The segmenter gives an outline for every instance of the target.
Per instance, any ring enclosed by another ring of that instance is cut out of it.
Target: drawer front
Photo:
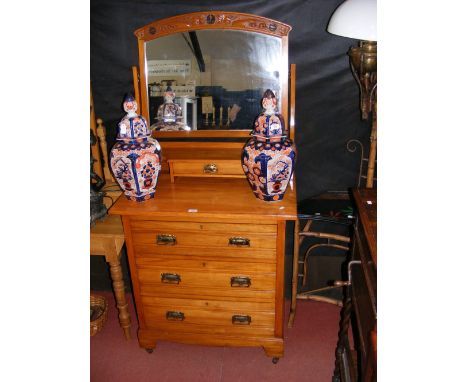
[[[171,160],[173,176],[211,176],[234,175],[245,176],[241,166],[240,156],[238,160],[218,160],[214,159],[200,160]]]
[[[207,232],[223,232],[227,233],[236,232],[249,233],[253,232],[261,234],[269,234],[276,235],[277,231],[277,227],[276,224],[249,224],[235,223],[213,222],[180,221],[138,220],[132,220],[130,224],[133,231],[161,230],[166,231],[192,231],[200,233]]]
[[[357,324],[359,329],[358,332],[360,347],[362,353],[361,362],[361,367],[364,367],[368,356],[368,352],[370,348],[370,334],[376,324],[376,317],[373,305],[366,282],[363,267],[359,264],[357,264],[352,267],[351,273],[352,281],[352,288],[351,286],[353,303]]]
[[[367,288],[370,299],[376,310],[377,306],[377,275],[375,263],[373,261],[370,252],[369,245],[365,237],[361,221],[359,221],[355,232],[354,242],[353,260],[357,260],[361,262],[365,284]]]
[[[142,269],[146,268],[151,269],[155,268],[176,271],[190,270],[202,273],[202,275],[213,272],[220,272],[236,274],[263,274],[274,275],[276,271],[276,264],[270,263],[250,263],[234,261],[214,260],[211,258],[195,256],[186,257],[175,255],[171,256],[161,255],[155,255],[149,258],[145,257],[138,257],[135,261],[138,269]]]
[[[144,282],[139,284],[140,296],[163,296],[177,298],[183,297],[189,299],[198,299],[202,298],[212,300],[221,299],[225,301],[240,302],[238,301],[273,302],[275,299],[275,289],[254,289],[243,287],[234,288],[230,286],[230,276],[228,280],[224,280],[222,287],[212,287],[188,285],[187,282],[182,282],[178,284],[160,283],[150,283]],[[186,280],[185,275],[182,275],[184,281]],[[258,286],[257,280],[254,280],[255,284]]]
[[[206,257],[222,259],[228,259],[240,262],[251,262],[276,263],[276,253],[274,249],[261,250],[247,249],[232,247],[210,247],[194,246],[170,245],[163,247],[153,243],[149,244],[133,244],[135,258],[153,258],[159,255],[169,258],[175,256],[181,256],[187,258],[192,258],[193,256]]]
[[[183,289],[194,288],[205,289],[207,294],[211,292],[207,289],[213,289],[222,294],[229,290],[232,294],[243,293],[248,293],[250,291],[274,291],[276,279],[275,273],[259,273],[246,268],[245,270],[240,269],[236,270],[213,269],[209,271],[198,269],[183,268],[161,264],[153,266],[141,266],[137,268],[138,279],[141,287],[146,284],[155,286],[161,289],[161,295],[163,295],[163,290],[172,290],[174,294],[180,289],[183,294]]]
[[[202,247],[235,248],[241,248],[245,250],[256,249],[267,249],[276,250],[276,241],[274,236],[261,235],[250,233],[249,234],[236,232],[228,233],[211,233],[202,235],[194,232],[174,231],[168,231],[158,230],[156,231],[133,231],[133,241],[137,244],[152,244],[159,249],[163,249],[169,246]]]
[[[220,300],[212,300],[176,298],[164,298],[142,297],[144,308],[145,323],[150,328],[169,331],[212,334],[230,334],[260,336],[271,336],[274,332],[275,313],[273,303],[232,302]]]
[[[179,248],[184,249],[205,247],[206,248],[213,248],[233,250],[238,251],[239,249],[247,251],[266,250],[271,253],[276,250],[276,225],[259,225],[237,224],[190,222],[138,221],[132,221],[132,236],[134,245],[146,245],[152,246],[153,253],[167,253],[166,248]]]

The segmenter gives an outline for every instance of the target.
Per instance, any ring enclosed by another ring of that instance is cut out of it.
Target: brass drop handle
[[[161,276],[161,282],[165,283],[174,284],[178,284],[181,282],[181,278],[180,275],[172,273],[162,273]]]
[[[183,312],[173,311],[167,311],[166,314],[166,318],[167,320],[176,321],[183,321],[185,318],[185,316]]]
[[[231,277],[231,287],[250,287],[251,283],[251,279],[249,277],[243,276],[233,276],[235,277]]]
[[[171,234],[158,234],[157,237],[157,245],[175,245],[176,243],[176,236]]]
[[[232,324],[237,325],[250,325],[251,321],[251,317],[248,315],[233,315],[232,318]]]
[[[250,245],[250,239],[241,237],[232,237],[230,238],[229,239],[229,245],[234,246],[245,246],[249,247]]]
[[[216,164],[212,163],[210,164],[206,164],[203,169],[204,174],[205,173],[209,173],[213,174],[218,172],[218,168]]]

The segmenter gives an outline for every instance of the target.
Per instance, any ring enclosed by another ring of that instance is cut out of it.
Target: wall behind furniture
[[[132,65],[138,66],[137,38],[132,33],[138,28],[155,20],[185,13],[214,10],[234,11],[254,14],[278,20],[292,26],[289,42],[289,60],[297,65],[296,140],[298,151],[298,161],[296,173],[298,201],[332,190],[344,190],[357,185],[360,155],[359,150],[353,153],[347,150],[347,142],[351,139],[359,139],[367,148],[370,131],[370,123],[360,119],[358,86],[351,74],[346,53],[350,46],[357,44],[355,40],[332,35],[326,32],[327,23],[334,10],[343,0],[241,0],[237,1],[145,0],[91,0],[91,55],[90,70],[96,116],[103,119],[107,129],[108,147],[112,147],[117,131],[117,124],[124,113],[120,105],[126,92],[133,92]]]

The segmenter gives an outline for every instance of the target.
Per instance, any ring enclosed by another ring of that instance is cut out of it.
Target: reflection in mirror
[[[260,102],[264,91],[269,88],[277,95],[281,94],[282,73],[281,68],[281,56],[282,50],[280,38],[258,33],[230,30],[201,30],[184,33],[178,33],[155,39],[146,43],[147,70],[150,124],[152,129],[164,131],[197,130],[226,130],[230,129],[251,130],[256,116],[262,111]]]

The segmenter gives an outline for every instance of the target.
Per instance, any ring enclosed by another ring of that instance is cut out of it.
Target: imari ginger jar
[[[292,141],[288,138],[284,128],[284,124],[282,116],[275,112],[277,102],[274,93],[269,89],[263,94],[262,105],[265,111],[256,118],[253,133],[253,137],[248,141],[244,147],[242,155],[242,166],[254,194],[258,198],[265,201],[278,201],[282,200],[287,188],[295,167],[296,157],[296,149]]]
[[[153,138],[150,135],[146,120],[140,115],[136,114],[137,106],[135,99],[131,96],[127,96],[124,101],[123,108],[127,114],[122,119],[119,124],[119,131],[117,137],[117,141],[113,147],[110,154],[110,165],[113,173],[119,185],[128,199],[140,202],[154,197],[159,173],[161,168],[161,151],[159,143]]]

